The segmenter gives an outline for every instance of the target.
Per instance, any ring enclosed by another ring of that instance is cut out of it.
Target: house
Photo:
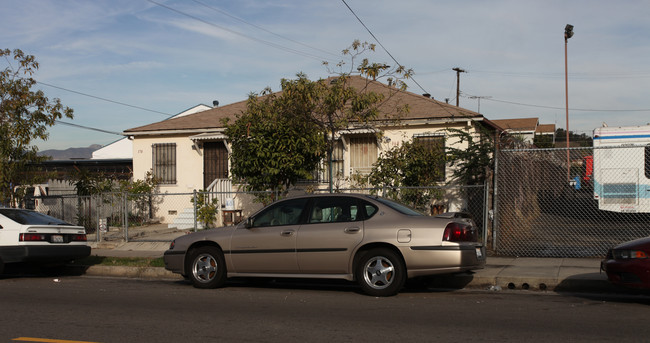
[[[99,149],[94,151],[91,158],[93,160],[120,159],[133,159],[133,142],[126,137],[106,145]],[[175,115],[170,118],[176,118],[199,112],[213,108],[203,104],[199,104]]]
[[[492,120],[492,122],[501,128],[505,132],[511,136],[515,136],[521,138],[522,142],[528,145],[532,145],[535,141],[535,138],[540,136],[545,137],[554,143],[555,138],[555,124],[539,124],[539,118],[518,118],[516,119],[502,119]]]
[[[178,194],[204,189],[213,192],[231,192],[235,190],[229,175],[229,143],[224,133],[223,118],[235,120],[235,116],[246,109],[247,101],[242,101],[188,115],[126,130],[122,133],[133,140],[133,163],[134,179],[143,179],[148,170],[161,180],[160,191]],[[399,91],[382,83],[359,77],[352,77],[349,81],[356,88],[384,94],[387,100],[380,106],[380,115],[371,127],[362,127],[353,123],[345,130],[340,131],[336,134],[333,167],[334,180],[340,188],[349,188],[351,176],[357,174],[365,175],[369,173],[373,164],[382,153],[400,145],[404,141],[417,140],[436,148],[443,148],[450,145],[461,148],[463,144],[450,138],[448,129],[457,129],[478,135],[479,125],[495,131],[500,128],[478,113],[435,100],[426,95],[420,95],[406,91]],[[191,204],[187,201],[166,201],[159,206],[162,222],[170,222]],[[326,189],[329,183],[328,172],[317,175],[314,187]],[[401,116],[399,121],[389,120],[395,113],[398,105],[408,105],[409,111]],[[443,173],[449,177],[448,167],[441,166]],[[461,204],[449,204],[448,209],[458,208]],[[375,132],[380,130],[384,133],[379,139]],[[225,204],[222,197],[220,204]]]

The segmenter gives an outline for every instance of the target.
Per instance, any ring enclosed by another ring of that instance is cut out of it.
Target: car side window
[[[378,209],[376,206],[370,203],[364,201],[363,200],[362,205],[365,209],[366,213],[366,219],[368,219],[375,215],[377,213]]]
[[[282,201],[270,206],[255,216],[253,222],[253,227],[281,226],[282,225],[295,225],[300,223],[300,219],[307,202],[306,198],[302,199],[294,199]]]
[[[357,221],[361,219],[361,214],[359,210],[358,202],[356,198],[348,197],[323,197],[319,198],[315,198],[311,210],[308,222],[311,223],[322,223],[345,222]]]

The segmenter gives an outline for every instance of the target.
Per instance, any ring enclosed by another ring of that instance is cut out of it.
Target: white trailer
[[[593,142],[593,179],[594,199],[598,200],[599,209],[616,212],[635,213],[650,213],[650,124],[643,126],[617,127],[603,127],[594,129]]]

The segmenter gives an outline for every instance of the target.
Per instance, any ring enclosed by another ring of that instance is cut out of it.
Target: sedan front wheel
[[[406,269],[400,256],[388,249],[374,249],[365,253],[361,258],[357,267],[355,276],[363,291],[369,295],[376,296],[391,296],[397,294],[404,284],[406,279]]]
[[[190,263],[188,267],[188,276],[194,287],[199,288],[215,288],[223,286],[226,280],[227,272],[226,274],[225,260],[222,252],[219,248],[211,246],[204,246],[192,250],[188,256],[188,262]]]

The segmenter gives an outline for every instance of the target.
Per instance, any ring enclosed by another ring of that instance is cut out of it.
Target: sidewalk
[[[485,268],[477,271],[471,276],[453,276],[451,284],[459,284],[464,288],[481,289],[498,291],[511,289],[516,290],[578,292],[615,293],[626,293],[626,290],[612,285],[608,282],[605,274],[600,272],[600,259],[586,258],[533,258],[511,257],[488,257]],[[111,257],[140,257],[153,258],[162,257],[172,238],[182,235],[184,232],[171,232],[168,242],[141,242],[133,241],[126,243],[89,243],[92,248],[92,255]],[[179,274],[174,274],[161,268],[137,268],[94,266],[87,271],[87,275],[97,275],[173,279],[180,279]]]

